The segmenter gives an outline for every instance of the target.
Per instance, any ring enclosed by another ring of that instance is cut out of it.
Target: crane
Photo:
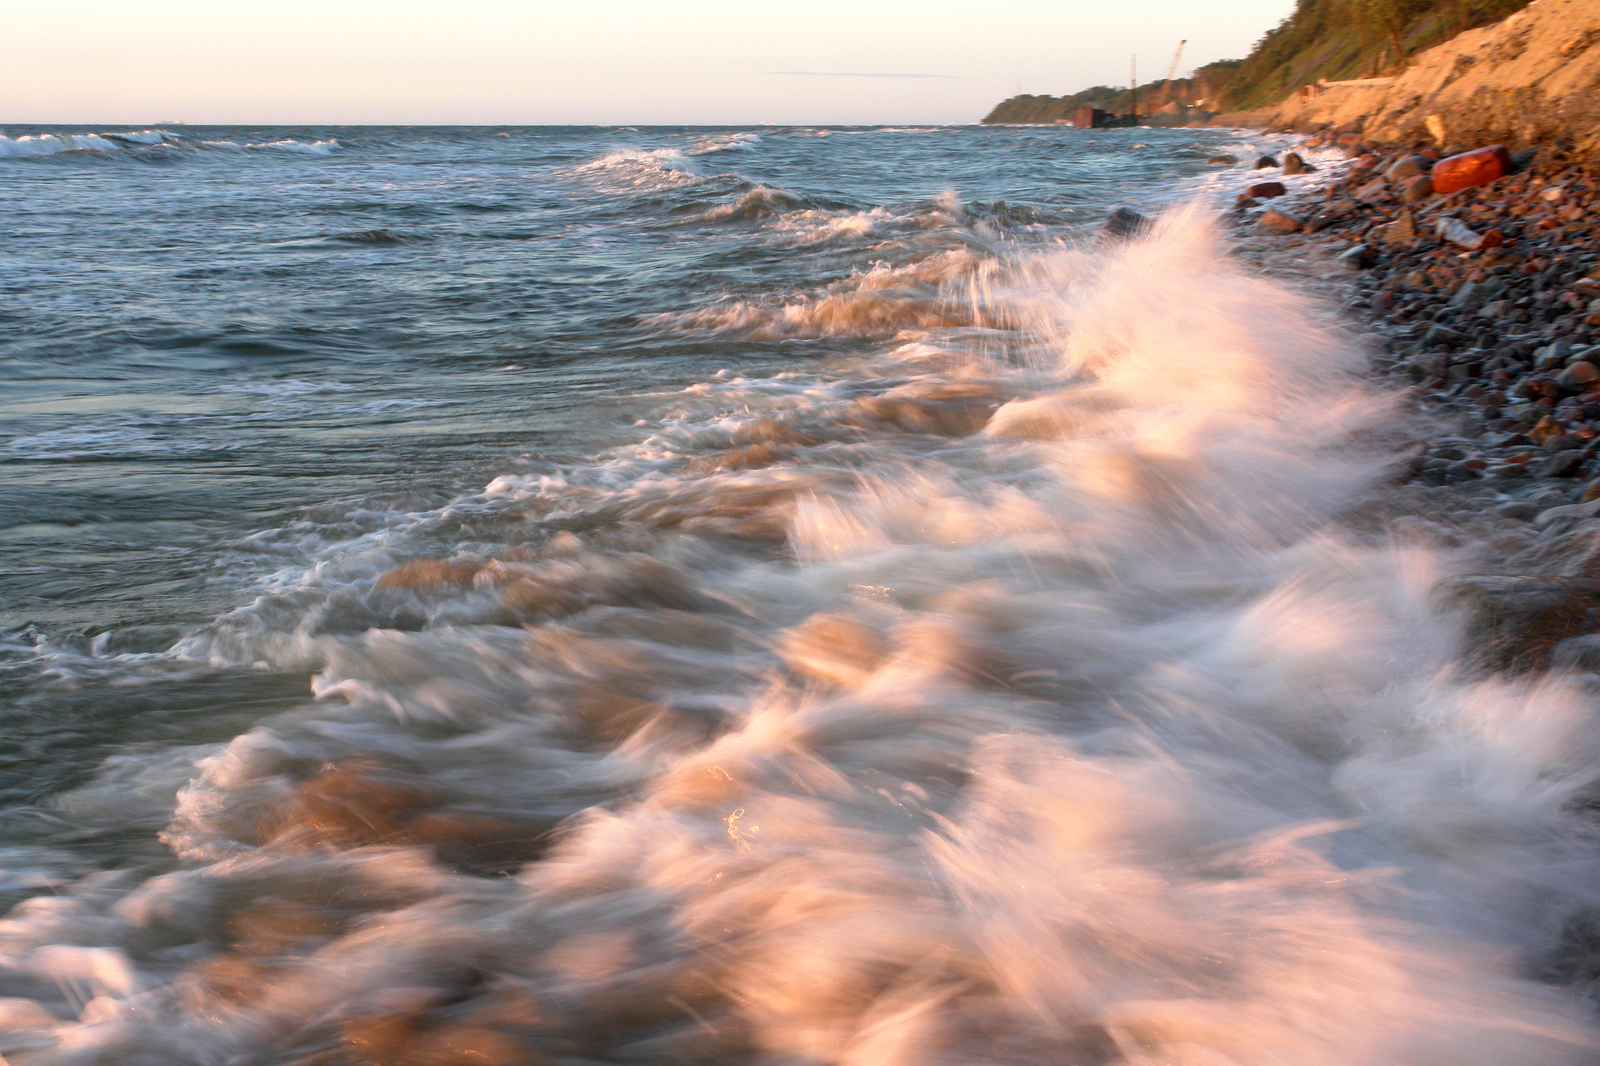
[[[1174,54],[1166,80],[1169,84],[1176,74],[1182,54],[1187,43],[1186,38],[1180,41],[1180,42]]]

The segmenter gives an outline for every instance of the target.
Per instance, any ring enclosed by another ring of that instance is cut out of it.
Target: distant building
[[[1071,122],[1073,126],[1080,129],[1099,128],[1109,125],[1113,116],[1101,109],[1085,106],[1076,109],[1073,113]]]

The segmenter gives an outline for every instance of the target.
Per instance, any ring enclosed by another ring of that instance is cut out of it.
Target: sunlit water
[[[1034,1064],[1511,1064],[1597,1061],[1590,1003],[1600,868],[1591,813],[1600,748],[1592,699],[1575,682],[1486,679],[1461,667],[1461,629],[1431,594],[1450,561],[1341,527],[1336,518],[1382,480],[1393,404],[1361,378],[1362,355],[1314,306],[1233,262],[1192,200],[1218,179],[1211,155],[1255,156],[1237,132],[1020,129],[193,129],[128,133],[8,129],[0,147],[0,683],[6,735],[0,874],[0,1054],[13,1064]],[[1132,246],[1094,241],[1093,227],[1117,201],[1168,213]]]

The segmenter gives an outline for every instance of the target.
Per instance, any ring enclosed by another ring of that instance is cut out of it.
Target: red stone
[[[1434,193],[1442,196],[1467,188],[1488,184],[1509,172],[1511,168],[1510,156],[1502,145],[1494,145],[1439,160],[1432,168]]]
[[[1503,232],[1498,229],[1489,229],[1483,233],[1480,249],[1488,249],[1503,246],[1505,239]]]
[[[1259,200],[1272,198],[1284,195],[1287,191],[1284,185],[1278,182],[1264,182],[1250,186],[1246,191],[1245,195]]]
[[[1269,232],[1285,234],[1299,232],[1303,225],[1302,220],[1288,213],[1269,208],[1259,218],[1258,225],[1263,229]]]

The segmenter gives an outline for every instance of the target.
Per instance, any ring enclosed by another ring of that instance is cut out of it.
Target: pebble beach
[[[1372,353],[1373,372],[1385,388],[1398,388],[1411,412],[1414,439],[1403,449],[1385,522],[1426,542],[1469,551],[1482,575],[1455,579],[1453,590],[1470,598],[1480,657],[1491,667],[1530,670],[1558,667],[1591,669],[1600,664],[1600,642],[1592,635],[1600,596],[1600,299],[1600,229],[1593,220],[1600,194],[1593,168],[1550,151],[1452,147],[1442,152],[1406,145],[1378,145],[1330,131],[1306,139],[1305,151],[1341,147],[1344,160],[1293,191],[1271,178],[1314,169],[1293,152],[1257,160],[1256,180],[1240,193],[1229,214],[1243,256],[1337,301]],[[1497,173],[1476,174],[1479,183],[1436,196],[1433,179],[1452,159],[1498,155]]]

